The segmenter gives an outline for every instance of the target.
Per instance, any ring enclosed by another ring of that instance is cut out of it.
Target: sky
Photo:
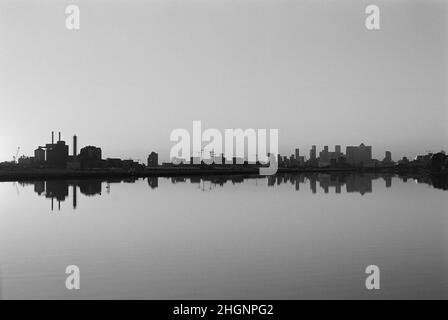
[[[101,146],[104,157],[121,157],[144,161],[151,151],[159,152],[161,160],[168,160],[171,147],[170,134],[174,129],[185,128],[191,132],[193,120],[201,120],[203,128],[254,128],[279,129],[279,152],[290,155],[297,146],[307,156],[311,146],[339,145],[358,145],[362,142],[373,146],[373,156],[382,159],[386,150],[391,150],[394,159],[448,148],[448,1],[440,0],[345,0],[341,1],[321,0],[152,0],[1,0],[0,5],[0,161],[10,161],[20,146],[20,154],[31,155],[36,147],[51,142],[51,131],[61,131],[63,139],[70,143],[74,134],[78,135],[78,148],[88,145]],[[80,6],[81,30],[71,31],[65,27],[65,7],[71,4]],[[380,30],[370,31],[365,28],[365,7],[372,2],[380,8]]]

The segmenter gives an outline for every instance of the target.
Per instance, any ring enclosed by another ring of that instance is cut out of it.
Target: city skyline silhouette
[[[151,0],[0,0],[0,299],[83,300],[156,300],[146,312],[157,319],[156,310],[162,310],[162,318],[227,318],[283,318],[289,305],[297,315],[295,300],[448,299],[448,0]]]
[[[79,32],[69,32],[64,25],[64,3],[52,2],[45,6],[30,6],[25,13],[20,4],[9,1],[3,11],[8,13],[0,22],[3,49],[0,64],[0,86],[5,93],[0,99],[3,112],[0,118],[0,161],[10,161],[19,146],[25,154],[31,154],[35,145],[48,140],[48,130],[62,131],[64,136],[78,134],[81,144],[101,145],[106,157],[145,159],[148,151],[155,150],[167,161],[171,145],[169,135],[176,127],[191,130],[192,120],[201,120],[207,128],[279,128],[279,153],[286,154],[297,145],[308,151],[312,146],[357,145],[362,142],[374,146],[374,157],[379,158],[389,149],[399,158],[448,149],[446,77],[446,37],[444,7],[442,2],[411,1],[412,5],[400,7],[393,3],[383,3],[381,8],[391,16],[378,32],[370,32],[364,27],[365,5],[353,1],[329,2],[324,6],[309,2],[293,1],[280,4],[270,1],[237,3],[232,1],[194,2],[140,2],[134,5],[111,0],[105,16],[103,6],[79,0],[88,14]]]

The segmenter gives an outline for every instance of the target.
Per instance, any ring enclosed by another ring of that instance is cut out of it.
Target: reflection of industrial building
[[[51,199],[51,210],[54,211],[54,200],[56,200],[58,205],[59,211],[61,207],[61,202],[64,202],[69,196],[69,190],[72,186],[73,208],[76,209],[77,207],[77,188],[79,187],[81,194],[88,196],[92,196],[101,195],[102,191],[102,180],[49,180],[47,181],[36,181],[32,183],[34,186],[34,191],[39,195],[44,194],[45,198]]]
[[[102,181],[100,180],[81,180],[76,184],[79,186],[81,194],[88,196],[90,196],[101,195],[102,191]]]
[[[58,207],[60,211],[60,203],[65,201],[69,194],[69,186],[67,182],[62,180],[49,180],[51,181],[46,181],[45,191],[45,197],[49,199],[51,199],[51,208],[53,212],[54,206],[54,200],[55,198],[58,203]]]
[[[38,194],[38,195],[42,195],[45,191],[45,181],[38,181],[34,182],[34,192]]]

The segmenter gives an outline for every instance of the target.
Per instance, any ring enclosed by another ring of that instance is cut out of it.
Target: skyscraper
[[[147,163],[148,167],[154,167],[158,166],[158,154],[155,152],[150,152],[152,153],[148,156]]]
[[[317,152],[316,151],[316,145],[313,145],[310,151],[310,161],[315,161],[316,159]]]
[[[341,152],[341,147],[340,145],[336,145],[335,148],[335,154],[336,158],[338,158],[342,155]]]
[[[366,165],[370,163],[372,159],[372,147],[370,146],[366,146],[362,142],[360,146],[347,146],[346,151],[347,163],[353,165]]]
[[[391,163],[392,161],[392,156],[390,151],[386,151],[385,154],[385,158],[383,159],[383,163]]]

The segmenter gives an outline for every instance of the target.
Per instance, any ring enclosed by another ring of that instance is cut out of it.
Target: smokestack
[[[58,140],[60,143],[61,139],[61,132],[59,132],[59,140]]]
[[[52,144],[54,144],[54,131],[52,131]]]
[[[73,156],[77,157],[75,156],[77,156],[77,137],[78,136],[74,135],[73,140]]]

